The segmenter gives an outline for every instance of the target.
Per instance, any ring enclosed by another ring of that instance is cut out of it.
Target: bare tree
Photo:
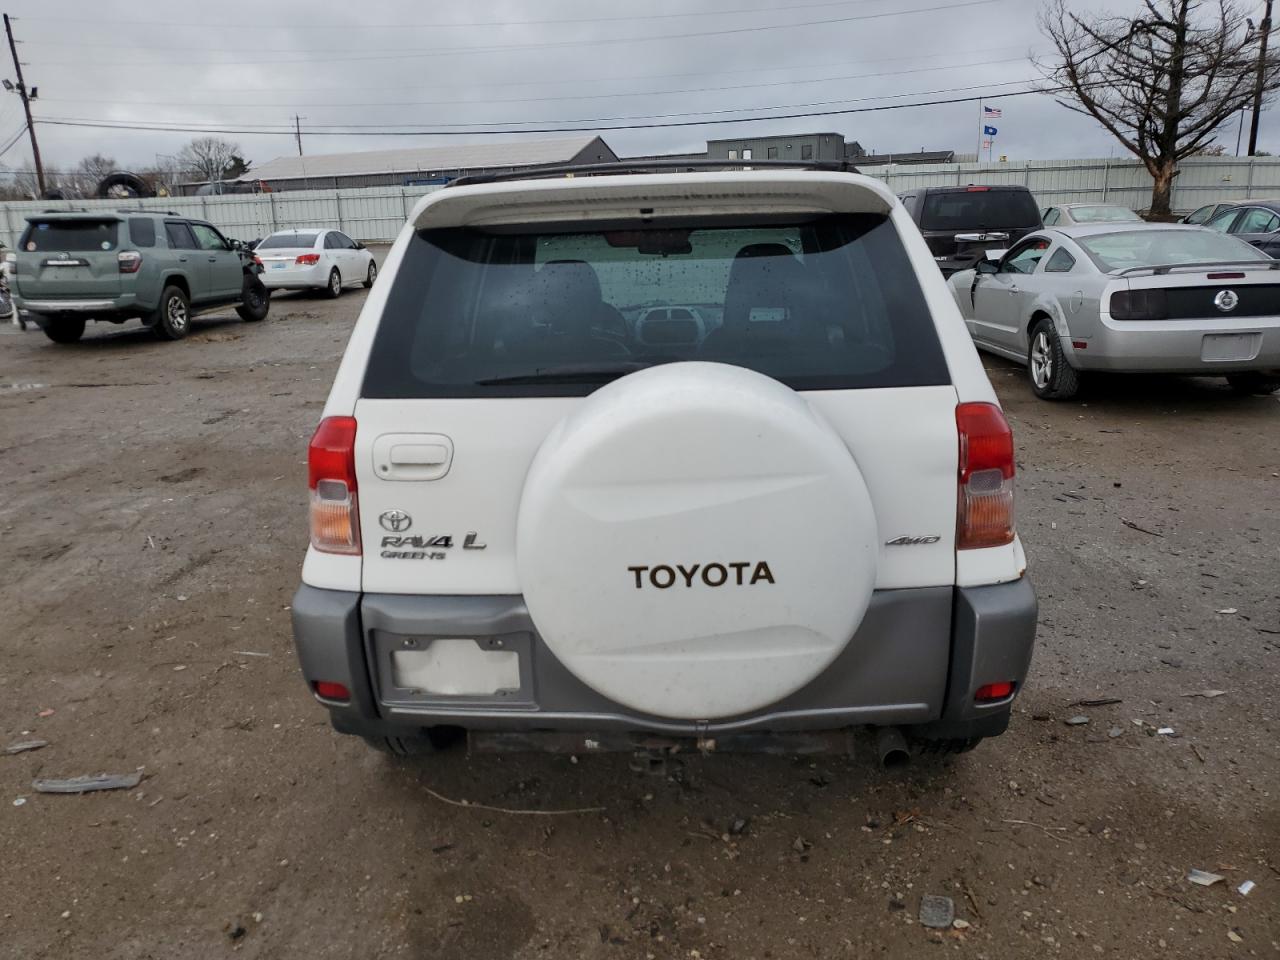
[[[66,195],[85,198],[96,196],[96,188],[99,180],[118,169],[115,159],[101,154],[94,154],[83,158],[79,162],[62,180],[61,188]]]
[[[1252,100],[1258,65],[1258,38],[1250,32],[1233,0],[1143,0],[1144,9],[1138,17],[1071,13],[1065,0],[1053,0],[1040,13],[1041,28],[1056,49],[1052,59],[1034,61],[1064,107],[1093,117],[1142,162],[1154,180],[1150,214],[1169,216],[1172,189],[1180,161],[1205,149],[1220,128]],[[1264,64],[1263,91],[1268,95],[1280,87],[1280,61]]]
[[[176,157],[177,161],[183,172],[195,180],[206,181],[217,181],[225,178],[229,170],[235,169],[234,161],[239,160],[242,152],[239,145],[222,139],[211,137],[201,137],[194,139],[180,150]],[[240,164],[247,170],[247,165],[240,159]]]

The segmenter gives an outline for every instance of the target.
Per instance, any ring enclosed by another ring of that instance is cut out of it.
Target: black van
[[[969,185],[946,187],[925,187],[902,195],[900,199],[920,229],[944,276],[973,267],[979,260],[1009,248],[1025,235],[1043,228],[1040,211],[1031,192],[1025,186],[1005,185]]]

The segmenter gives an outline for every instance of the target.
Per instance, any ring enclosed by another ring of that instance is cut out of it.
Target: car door
[[[1241,208],[1227,208],[1212,216],[1206,221],[1204,225],[1219,232],[1232,234],[1236,232],[1235,228],[1237,223],[1246,211]]]
[[[339,239],[339,234],[335,231],[327,231],[322,238],[323,248],[323,260],[332,268],[336,267],[341,275],[341,280],[344,285],[351,281],[350,266],[346,259],[346,252]]]
[[[1218,204],[1209,204],[1198,208],[1183,219],[1183,223],[1198,225],[1202,225],[1206,223],[1218,213],[1222,205]]]
[[[192,301],[207,299],[210,286],[210,274],[208,261],[201,255],[199,244],[189,224],[184,221],[165,220],[165,229],[168,245],[176,266],[186,277]]]
[[[356,249],[355,244],[348,236],[340,231],[333,231],[329,234],[335,241],[335,253],[339,259],[341,271],[344,283],[363,278],[364,269],[360,252]]]
[[[239,295],[243,284],[243,271],[239,255],[222,234],[209,224],[192,221],[190,226],[207,264],[210,298],[229,298]]]
[[[973,296],[974,316],[971,331],[975,339],[1010,352],[1018,352],[1022,305],[1029,292],[1024,288],[1044,255],[1051,245],[1050,240],[1042,236],[1033,236],[1016,245],[1000,262],[997,272],[993,274],[979,274]]]
[[[1231,227],[1230,233],[1256,246],[1264,246],[1272,239],[1271,235],[1280,227],[1280,215],[1269,209],[1262,207],[1248,207],[1240,215]]]

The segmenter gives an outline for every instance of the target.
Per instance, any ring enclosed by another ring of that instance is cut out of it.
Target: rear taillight
[[[334,701],[345,702],[350,700],[350,691],[344,684],[333,681],[314,681],[313,686],[314,693],[322,699]]]
[[[1002,546],[1014,540],[1014,455],[1011,430],[1000,409],[991,403],[962,403],[956,409],[959,449],[957,549],[969,549]]]
[[[1112,294],[1109,303],[1109,312],[1112,319],[1123,321],[1130,320],[1160,320],[1168,318],[1168,312],[1166,291],[1160,288],[1120,291]]]
[[[298,255],[295,262],[300,265],[313,265],[319,262],[320,255],[316,253],[309,253]]]
[[[977,689],[974,696],[975,702],[982,703],[995,702],[1006,699],[1013,694],[1015,687],[1015,681],[1005,681],[983,685]]]
[[[358,518],[357,490],[354,449],[357,423],[353,417],[329,417],[322,420],[311,440],[308,451],[311,544],[318,551],[338,554],[359,555],[361,551]]]
[[[119,273],[124,274],[131,274],[136,273],[140,270],[143,259],[141,253],[134,251],[120,251],[117,256]]]
[[[252,258],[252,261],[255,265],[260,267],[263,266],[263,262],[260,257],[255,254]]]

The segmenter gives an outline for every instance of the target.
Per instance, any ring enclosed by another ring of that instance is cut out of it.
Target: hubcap
[[[377,270],[376,265],[371,263],[369,268],[368,277],[368,281],[372,284],[376,278],[377,274]]]
[[[1052,377],[1052,356],[1048,336],[1043,331],[1035,335],[1032,344],[1030,362],[1032,381],[1038,389],[1046,389]]]
[[[332,291],[336,293],[340,291],[341,282],[338,274],[335,272],[331,274],[330,281],[330,287]]]
[[[167,308],[167,314],[170,325],[176,329],[180,329],[184,328],[187,322],[187,313],[185,305],[180,299],[175,297],[170,299]]]

